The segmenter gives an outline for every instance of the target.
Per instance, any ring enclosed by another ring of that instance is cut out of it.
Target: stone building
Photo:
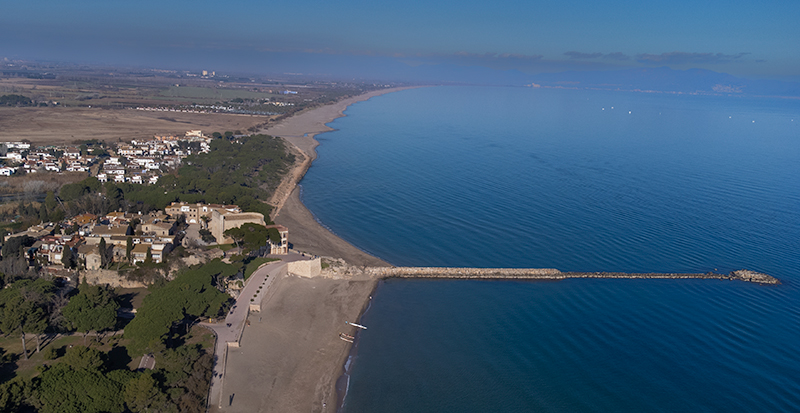
[[[280,235],[280,242],[276,244],[270,241],[270,254],[279,255],[284,255],[288,254],[289,250],[288,241],[288,228],[284,226],[280,225],[271,225],[266,228],[273,228],[277,229]]]
[[[232,228],[238,228],[245,224],[250,223],[266,226],[263,214],[251,212],[240,213],[234,213],[223,211],[213,210],[211,214],[211,218],[208,224],[208,229],[220,244],[234,242],[231,238],[224,235],[225,231]]]

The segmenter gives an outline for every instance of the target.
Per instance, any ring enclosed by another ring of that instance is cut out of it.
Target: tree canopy
[[[189,268],[178,274],[176,278],[146,297],[135,318],[126,326],[125,337],[133,340],[128,347],[135,354],[161,346],[175,324],[187,318],[212,317],[218,316],[232,298],[218,289],[216,280],[236,274],[241,267],[223,263],[220,259],[216,259],[202,266]]]
[[[9,257],[13,257],[19,254],[25,248],[32,246],[36,241],[36,239],[27,235],[23,235],[10,238],[6,241],[2,247],[2,256],[5,258]]]
[[[77,331],[85,333],[91,331],[95,331],[99,332],[113,328],[116,322],[117,312],[119,305],[116,301],[113,292],[106,288],[99,286],[88,285],[85,281],[79,288],[79,293],[70,299],[69,303],[65,306],[62,312],[65,317]]]
[[[62,412],[67,413],[98,412],[124,412],[124,399],[121,393],[125,385],[135,373],[118,370],[105,374],[102,368],[102,356],[99,351],[80,346],[75,346],[67,351],[63,361],[44,369],[40,376],[34,379],[34,407],[38,407],[41,412]]]
[[[16,94],[10,94],[6,95],[0,96],[0,106],[31,106],[33,103],[31,99],[25,96]]]
[[[42,279],[32,280],[19,280],[0,291],[0,332],[4,334],[20,334],[23,345],[23,356],[27,359],[27,352],[25,348],[25,333],[42,334],[47,327],[47,305],[51,300],[55,287],[52,282]]]
[[[276,228],[267,228],[262,225],[251,223],[247,223],[238,228],[232,228],[225,231],[225,235],[229,236],[247,252],[256,250],[267,245],[267,241],[270,240],[274,243],[280,243],[280,235]]]

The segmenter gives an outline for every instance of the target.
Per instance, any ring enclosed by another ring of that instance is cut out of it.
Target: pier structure
[[[462,268],[440,267],[373,267],[369,271],[381,278],[460,279],[485,279],[489,280],[504,279],[529,280],[557,280],[571,278],[607,278],[630,279],[707,279],[734,280],[764,284],[781,284],[778,279],[769,275],[749,270],[739,270],[724,274],[712,272],[702,273],[636,273],[614,272],[563,272],[559,270],[550,268]]]

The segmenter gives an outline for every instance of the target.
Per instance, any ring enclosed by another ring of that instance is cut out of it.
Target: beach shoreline
[[[347,116],[343,113],[350,105],[367,100],[380,95],[414,88],[416,87],[400,87],[377,90],[345,99],[329,105],[302,112],[286,119],[279,123],[259,132],[284,139],[297,159],[294,166],[281,183],[269,203],[275,207],[270,218],[276,223],[290,228],[290,240],[295,250],[321,256],[340,258],[354,266],[390,266],[390,264],[365,252],[339,237],[321,225],[301,201],[299,184],[317,156],[316,148],[320,144],[315,138],[318,134],[335,130],[326,125],[339,117]]]
[[[288,227],[293,250],[325,257],[337,269],[324,271],[322,276],[310,278],[284,274],[275,281],[272,293],[261,302],[262,311],[249,314],[239,347],[229,349],[225,374],[226,380],[219,404],[211,403],[209,411],[242,412],[277,412],[298,411],[335,412],[341,402],[335,385],[345,371],[345,363],[350,355],[351,345],[339,339],[338,333],[355,334],[354,328],[343,323],[358,320],[368,306],[379,279],[363,269],[370,267],[388,268],[390,264],[361,250],[340,238],[321,225],[301,202],[299,183],[316,157],[317,134],[334,130],[325,124],[343,116],[347,106],[384,94],[409,88],[392,88],[374,91],[300,113],[259,132],[285,139],[288,148],[296,157],[296,162],[279,186],[270,202],[274,209],[271,218],[277,223]]]
[[[329,266],[317,277],[285,275],[275,280],[273,292],[263,301],[261,313],[251,313],[239,347],[229,350],[224,406],[220,405],[220,411],[253,412],[278,412],[295,411],[336,412],[342,410],[347,394],[350,367],[358,352],[358,330],[344,323],[348,321],[360,323],[382,281],[391,278],[511,280],[558,280],[568,278],[687,279],[738,280],[763,284],[778,284],[777,280],[759,273],[739,270],[730,274],[617,273],[603,272],[593,273],[563,272],[555,269],[394,267],[346,242],[322,226],[301,202],[301,188],[298,184],[316,157],[317,134],[333,130],[326,124],[341,116],[349,105],[386,93],[406,89],[398,88],[377,91],[343,100],[337,103],[298,114],[262,132],[285,139],[288,147],[297,157],[294,167],[284,180],[271,203],[275,208],[272,220],[289,228],[293,249],[324,257]],[[351,344],[340,339],[340,333],[356,336],[355,343]]]

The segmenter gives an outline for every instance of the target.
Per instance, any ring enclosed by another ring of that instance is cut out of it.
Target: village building
[[[131,252],[131,262],[134,264],[141,263],[145,262],[148,253],[150,249],[150,245],[142,243],[134,246]]]
[[[5,236],[4,241],[7,241],[11,238],[26,235],[38,239],[45,236],[53,234],[54,230],[54,223],[43,223],[41,224],[35,225],[28,228],[27,230]]]
[[[77,253],[80,261],[84,263],[85,270],[98,270],[102,268],[102,259],[99,251],[98,246],[92,245],[81,245],[78,249]]]
[[[285,255],[289,253],[288,236],[288,228],[284,226],[280,225],[271,225],[266,228],[273,228],[277,229],[280,235],[280,242],[278,243],[269,242],[270,254],[277,255]]]
[[[202,217],[205,217],[210,220],[213,212],[216,211],[222,214],[228,214],[241,213],[241,209],[236,205],[206,204],[198,203],[194,204],[190,204],[183,202],[173,202],[171,205],[165,208],[165,212],[172,217],[176,217],[180,215],[185,215],[187,224],[201,224],[203,228],[205,223]],[[263,214],[262,219],[263,222]]]

